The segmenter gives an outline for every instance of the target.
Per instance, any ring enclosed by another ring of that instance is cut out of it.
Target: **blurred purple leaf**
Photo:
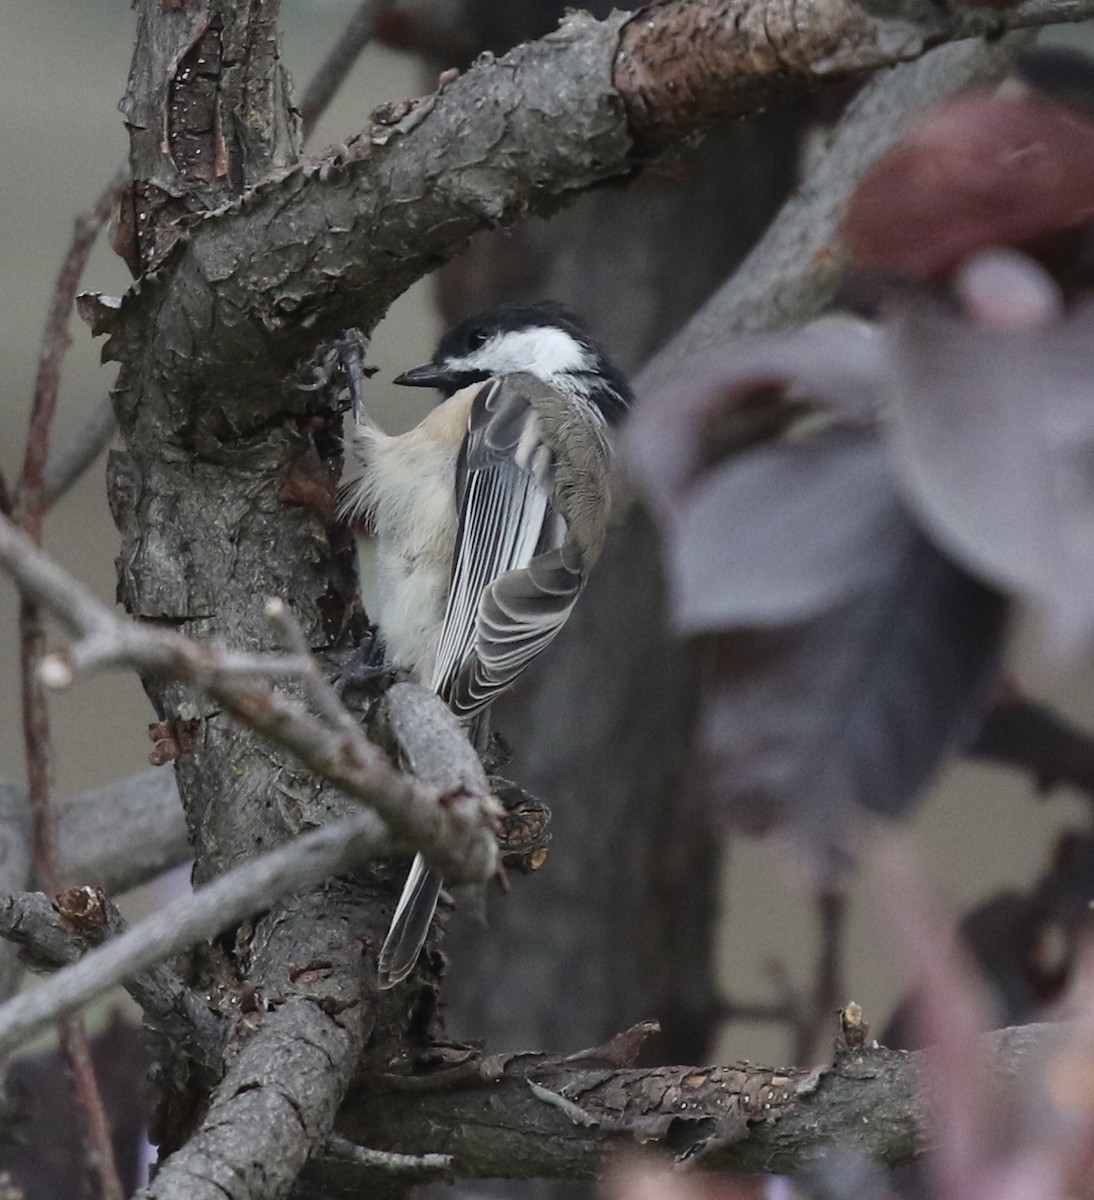
[[[679,511],[666,545],[669,587],[675,624],[686,636],[739,627],[762,628],[808,619],[875,587],[884,587],[920,539],[894,488],[886,452],[875,435],[863,430],[834,427],[807,436],[782,438],[755,448],[719,470],[706,472],[692,485],[687,506]]]
[[[1060,655],[1079,649],[1094,636],[1094,322],[1086,311],[1049,328],[1025,332],[990,330],[938,315],[908,314],[895,324],[890,337],[895,376],[892,443],[905,496],[929,533],[963,563],[1001,587],[1043,607],[1053,650]]]
[[[968,733],[997,665],[1007,606],[1000,596],[937,551],[909,515],[894,480],[889,450],[874,430],[837,424],[801,428],[713,465],[703,461],[701,412],[715,390],[703,376],[693,396],[655,397],[631,436],[638,463],[653,463],[660,493],[672,619],[678,630],[699,640],[704,689],[697,736],[707,784],[731,821],[755,828],[780,824],[826,874],[839,865],[856,820],[863,811],[897,815],[907,808],[948,749]],[[837,377],[827,360],[840,341],[788,336],[768,341],[768,350],[795,345],[793,386],[813,398],[820,376]],[[676,460],[676,473],[658,471],[655,447],[672,441],[671,416],[683,413],[687,428],[675,444],[696,443]],[[856,394],[866,397],[884,375],[876,361],[858,360]],[[720,377],[747,389],[749,380],[730,371],[727,353]],[[755,341],[746,347],[747,366],[756,368]],[[773,359],[762,362],[767,378],[777,377]]]
[[[814,406],[851,421],[867,421],[877,413],[879,390],[886,381],[885,350],[875,328],[849,317],[827,317],[800,331],[741,338],[695,365],[672,387],[666,388],[637,407],[628,426],[626,451],[642,482],[646,497],[657,519],[668,524],[690,501],[690,488],[731,449],[738,450],[777,432],[806,406]]]
[[[856,190],[840,232],[857,266],[927,279],[945,277],[967,256],[986,247],[1009,246],[1051,252],[1051,259],[1060,263],[1066,247],[1072,255],[1094,208],[1094,123],[1077,112],[1042,95],[971,91],[940,105],[917,120],[899,143],[873,166]]]
[[[704,639],[704,694],[697,737],[708,787],[732,822],[754,829],[781,823],[789,837],[824,874],[839,869],[862,811],[896,816],[908,809],[945,754],[968,734],[979,713],[984,688],[995,675],[1006,612],[1005,601],[947,559],[906,520],[906,528],[892,539],[902,550],[888,558],[889,576],[869,583],[857,595],[810,619],[774,630],[738,629]]]

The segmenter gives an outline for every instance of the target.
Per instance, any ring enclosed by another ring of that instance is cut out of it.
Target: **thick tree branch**
[[[145,1200],[222,1200],[226,1197],[285,1197],[314,1148],[329,1138],[336,1111],[376,1020],[374,993],[366,980],[369,962],[363,952],[360,899],[338,884],[321,892],[298,896],[260,922],[254,938],[259,949],[251,981],[259,991],[261,1007],[248,1017],[254,1031],[242,1044],[212,1096],[200,1129],[161,1165],[152,1184],[138,1194]]]
[[[913,59],[934,42],[1094,15],[1094,0],[1027,0],[1013,8],[930,10],[923,23],[874,17],[842,0],[812,7],[804,24],[797,3],[686,3],[676,0],[631,17],[619,13],[603,22],[572,14],[555,35],[517,48],[497,63],[481,63],[431,96],[390,109],[333,160],[305,165],[259,186],[241,202],[196,225],[172,262],[115,308],[98,310],[94,324],[114,334],[107,353],[158,373],[169,368],[175,380],[175,424],[222,438],[262,422],[258,411],[199,411],[200,396],[182,382],[220,372],[252,372],[253,402],[318,340],[336,335],[350,313],[368,330],[409,284],[459,250],[473,232],[550,212],[599,181],[634,172],[647,154],[730,115],[755,110],[779,92]],[[136,421],[134,379],[124,378],[118,400]],[[701,36],[703,54],[692,53]]]
[[[827,1158],[839,1144],[890,1165],[906,1164],[925,1150],[929,1103],[923,1089],[928,1051],[912,1053],[876,1049],[844,1053],[826,1070],[777,1072],[746,1066],[606,1069],[604,1063],[553,1060],[531,1055],[496,1056],[483,1062],[473,1079],[444,1085],[443,1075],[426,1088],[399,1086],[399,1079],[365,1081],[349,1099],[338,1123],[341,1134],[375,1148],[452,1155],[452,1173],[458,1178],[517,1177],[594,1178],[607,1153],[639,1141],[712,1169],[789,1175]],[[1067,1054],[1066,1026],[1030,1025],[984,1035],[980,1050],[992,1075],[1012,1093],[1032,1083],[1033,1072],[1054,1053]]]

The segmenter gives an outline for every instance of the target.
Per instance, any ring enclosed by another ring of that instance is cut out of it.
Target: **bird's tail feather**
[[[419,853],[415,858],[395,911],[390,928],[379,955],[379,986],[384,989],[393,987],[407,977],[413,969],[426,938],[437,903],[442,884],[442,878],[426,866],[423,858]]]
[[[415,857],[379,956],[379,986],[383,989],[390,988],[403,981],[412,971],[427,937],[443,882],[441,877],[427,867],[422,854]],[[489,710],[483,710],[467,723],[468,736],[477,753],[482,754],[489,739]]]

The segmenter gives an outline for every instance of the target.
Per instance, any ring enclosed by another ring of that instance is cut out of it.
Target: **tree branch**
[[[875,1049],[844,1053],[828,1069],[773,1071],[747,1066],[606,1069],[604,1063],[530,1055],[497,1055],[445,1086],[443,1072],[429,1088],[400,1086],[399,1078],[365,1080],[349,1098],[338,1123],[342,1135],[376,1148],[452,1155],[452,1173],[459,1178],[595,1178],[606,1154],[639,1141],[712,1170],[792,1174],[826,1159],[839,1144],[892,1166],[910,1162],[925,1149],[929,1102],[923,1088],[928,1051],[912,1053]],[[1031,1083],[1031,1074],[1055,1050],[1065,1054],[1067,1026],[1033,1025],[996,1031],[981,1038],[980,1052],[993,1077],[1006,1083],[1009,1094]],[[352,1176],[342,1176],[342,1186],[352,1186]]]
[[[49,449],[50,432],[57,402],[63,358],[71,340],[68,331],[77,289],[89,256],[100,232],[109,218],[128,173],[123,173],[112,180],[100,194],[91,210],[77,218],[73,238],[58,276],[49,306],[37,372],[25,455],[15,498],[15,510],[18,521],[36,541],[40,540],[41,525],[47,505],[44,479]]]
[[[175,775],[170,769],[153,768],[58,803],[60,875],[65,885],[90,883],[100,886],[108,893],[115,896],[152,879],[191,857]],[[20,785],[0,783],[0,827],[14,832],[10,844],[25,843],[27,831],[26,792]],[[22,855],[23,867],[0,880],[0,893],[14,892],[31,882],[29,866]],[[4,863],[14,862],[10,848],[4,852]]]
[[[301,116],[303,137],[305,141],[314,129],[316,123],[344,82],[362,52],[372,39],[378,18],[394,5],[394,0],[361,0],[343,31],[306,89],[298,107]]]
[[[369,926],[366,908],[353,884],[338,881],[316,891],[296,895],[256,922],[252,940],[251,982],[258,1001],[236,1026],[243,1044],[229,1047],[227,1073],[212,1095],[200,1129],[161,1164],[153,1183],[138,1195],[148,1200],[224,1200],[225,1195],[269,1198],[286,1196],[310,1153],[329,1139],[334,1117],[365,1044],[377,1028],[375,976],[366,947]]]
[[[117,896],[190,859],[191,854],[174,772],[168,768],[153,768],[58,803],[60,864],[62,880],[67,883],[90,883],[99,885],[110,895]]]
[[[444,794],[396,771],[357,727],[343,722],[334,730],[287,695],[239,679],[258,672],[310,675],[319,670],[310,656],[233,655],[212,643],[197,643],[178,634],[121,620],[0,516],[0,567],[6,568],[23,592],[48,607],[82,638],[66,656],[51,655],[42,667],[45,678],[56,686],[71,683],[73,666],[122,660],[147,672],[184,678],[200,685],[229,712],[293,753],[306,766],[351,796],[374,808],[401,843],[420,850],[429,862],[453,883],[485,883],[496,871],[497,849],[492,826],[499,808],[488,793]],[[437,724],[453,747],[466,740],[455,717],[434,697]]]
[[[831,302],[838,284],[841,265],[837,229],[850,196],[869,167],[897,141],[915,115],[971,83],[996,80],[1007,74],[1017,54],[1032,38],[1022,32],[996,42],[940,46],[915,63],[902,65],[877,76],[850,103],[817,163],[742,265],[670,342],[649,361],[635,382],[640,393],[651,393],[667,385],[679,368],[722,344],[735,333],[790,327],[814,317]]]
[[[372,1150],[355,1144],[341,1137],[335,1136],[330,1139],[322,1149],[319,1158],[351,1163],[357,1167],[372,1171],[379,1171],[416,1181],[434,1180],[449,1177],[452,1161],[451,1156],[438,1154],[420,1155],[409,1155]]]
[[[46,465],[43,484],[45,506],[50,508],[77,482],[107,447],[118,430],[110,397],[104,397],[84,425],[61,450],[52,452]]]
[[[393,837],[379,816],[367,810],[348,816],[234,868],[199,890],[172,903],[122,933],[117,923],[106,931],[116,933],[111,941],[60,971],[47,982],[0,1006],[0,1057],[54,1021],[108,990],[199,942],[209,940],[289,894],[379,858],[416,849],[415,843]],[[378,706],[377,722],[393,751],[425,780],[450,796],[455,788],[486,787],[482,765],[464,736],[452,740],[448,722],[437,718],[451,716],[424,687],[402,683],[391,689]],[[0,936],[12,936],[22,930],[26,906],[19,897],[9,897],[0,918]],[[25,935],[46,938],[40,918]],[[60,959],[62,953],[55,945],[44,952]],[[151,999],[161,1007],[162,986]],[[30,912],[32,922],[40,910]]]
[[[178,899],[57,973],[46,982],[0,1006],[0,1057],[11,1051],[62,1016],[72,1012],[109,989],[204,940],[211,939],[292,892],[352,869],[364,862],[409,848],[395,843],[379,818],[368,810],[343,819],[240,865],[191,895]]]
[[[55,902],[38,892],[12,894],[0,900],[0,935],[21,946],[24,961],[35,970],[54,970],[79,961],[93,948],[125,933],[127,926],[119,911],[94,889],[79,888],[61,894]],[[225,1035],[224,1025],[198,995],[185,986],[174,971],[166,966],[158,965],[119,981],[143,1011],[146,1022],[216,1077],[222,1070]]]
[[[64,357],[71,340],[68,331],[77,288],[92,249],[113,208],[122,180],[116,179],[100,195],[93,210],[77,219],[73,239],[62,265],[49,305],[36,375],[23,465],[14,499],[14,518],[34,543],[40,543],[47,504],[44,479]],[[51,744],[47,704],[38,670],[46,649],[40,607],[24,595],[20,608],[20,661],[23,727],[27,769],[31,854],[35,874],[52,889],[60,884],[57,822],[52,793]],[[95,1073],[86,1032],[79,1019],[60,1023],[59,1041],[72,1083],[72,1093],[82,1128],[89,1178],[97,1200],[124,1200],[102,1096]]]
[[[119,307],[88,309],[98,331],[114,334],[105,352],[132,364],[170,360],[175,379],[174,423],[219,436],[260,423],[261,393],[318,341],[338,334],[350,311],[367,331],[408,285],[458,251],[474,232],[549,213],[598,182],[634,172],[648,154],[729,116],[757,109],[779,93],[915,58],[932,42],[1094,15],[1094,0],[1028,0],[1012,8],[929,8],[923,21],[877,18],[842,0],[815,7],[804,24],[792,0],[763,3],[690,3],[674,0],[635,15],[616,14],[603,23],[572,13],[555,35],[518,47],[496,63],[480,63],[430,97],[388,108],[336,158],[291,169],[199,225],[158,280],[145,280]],[[224,372],[255,372],[250,406],[228,415],[201,410],[201,396],[187,381]],[[134,383],[126,379],[118,401],[136,419]],[[685,89],[690,103],[678,103],[673,88]],[[204,333],[199,345],[188,334],[199,327]],[[692,53],[701,36],[703,54]]]

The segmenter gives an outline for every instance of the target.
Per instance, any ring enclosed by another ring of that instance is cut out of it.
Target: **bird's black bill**
[[[429,387],[444,388],[452,382],[450,374],[442,367],[433,363],[428,363],[421,366],[411,369],[396,376],[393,382],[399,385],[417,387]]]
[[[395,384],[417,387],[433,387],[441,391],[447,399],[463,388],[490,378],[490,372],[481,370],[462,370],[432,362],[403,373],[394,379]]]

